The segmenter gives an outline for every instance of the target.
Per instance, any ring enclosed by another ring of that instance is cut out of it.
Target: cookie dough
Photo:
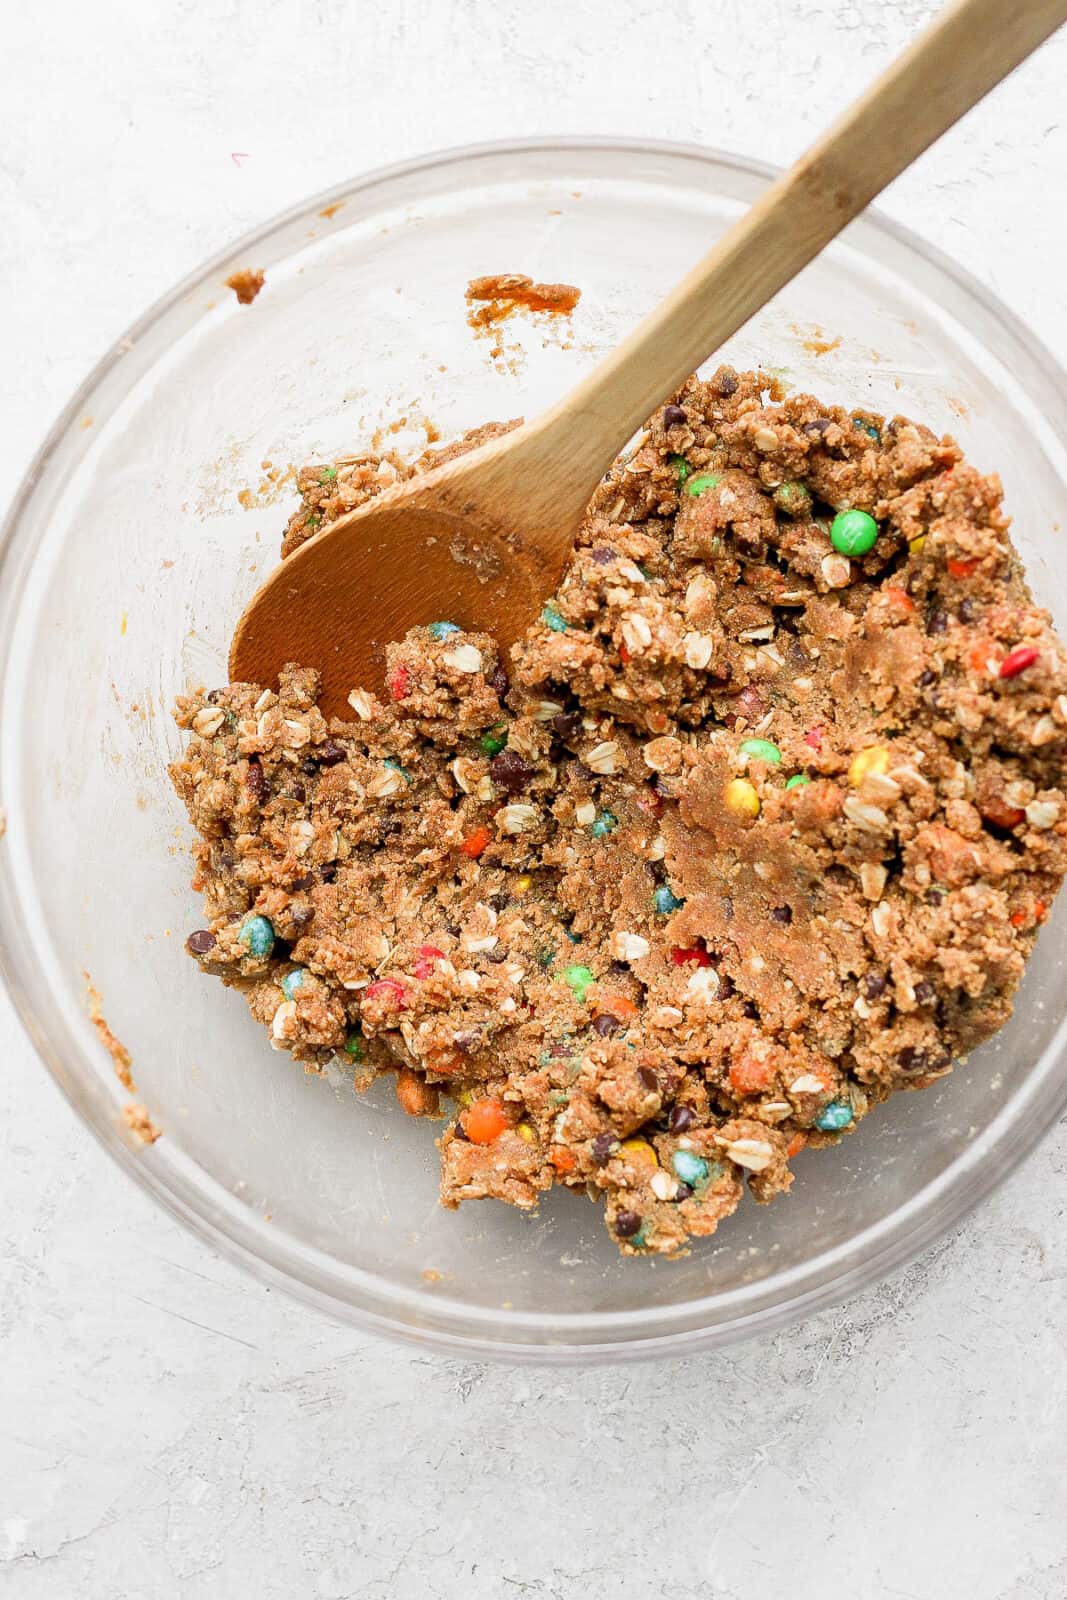
[[[507,661],[488,635],[435,618],[390,648],[385,701],[354,685],[348,720],[323,720],[314,671],[293,664],[275,688],[241,684],[183,697],[176,716],[192,738],[171,776],[197,831],[195,886],[205,895],[206,923],[187,942],[200,967],[238,989],[274,1044],[314,1070],[347,1053],[361,1082],[392,1071],[404,1110],[449,1118],[440,1138],[444,1204],[489,1196],[526,1208],[559,1182],[603,1201],[606,1224],[623,1251],[673,1253],[715,1228],[748,1189],[762,1202],[789,1188],[798,1151],[835,1142],[894,1090],[924,1088],[1001,1025],[1067,865],[1067,655],[1027,589],[995,478],[968,466],[955,443],[911,422],[780,395],[771,377],[722,368],[707,382],[690,379],[597,488],[564,583]],[[370,454],[303,470],[285,553],[355,504],[442,458],[433,451],[414,464]]]

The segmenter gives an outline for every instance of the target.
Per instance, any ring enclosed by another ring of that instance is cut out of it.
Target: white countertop
[[[22,1597],[385,1600],[409,1595],[477,1600],[648,1600],[1060,1600],[1067,1591],[1067,1129],[1063,1125],[967,1225],[889,1282],[797,1329],[717,1355],[637,1369],[540,1371],[448,1361],[355,1334],[265,1290],[210,1253],[133,1188],[74,1120],[0,998],[0,1589]],[[787,161],[934,9],[926,0],[660,0],[541,0],[396,0],[380,9],[332,0],[106,0],[99,6],[16,3],[5,15],[0,84],[0,500],[6,500],[50,420],[99,354],[161,290],[240,232],[307,194],[377,164],[468,140],[546,133],[629,134],[688,140]],[[893,190],[884,207],[967,264],[1067,359],[1065,36],[1052,44]]]

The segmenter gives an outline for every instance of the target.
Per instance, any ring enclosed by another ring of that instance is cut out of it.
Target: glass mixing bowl
[[[168,710],[185,686],[225,681],[227,639],[239,609],[272,563],[293,496],[286,466],[364,445],[380,427],[403,450],[490,419],[534,413],[566,389],[656,301],[768,183],[766,169],[693,148],[573,140],[487,147],[445,154],[368,176],[275,220],[170,292],[105,357],[58,421],[26,477],[2,533],[0,787],[9,827],[0,851],[0,958],[15,1001],[42,1058],[89,1127],[135,1179],[212,1244],[265,1278],[362,1325],[477,1354],[590,1359],[693,1350],[769,1329],[865,1286],[931,1241],[991,1190],[1064,1109],[1064,903],[1040,938],[1011,1024],[946,1081],[876,1110],[838,1150],[800,1157],[793,1193],[766,1208],[748,1201],[716,1236],[679,1261],[620,1259],[592,1205],[561,1191],[530,1217],[491,1202],[448,1213],[438,1207],[434,1125],[404,1117],[387,1082],[359,1098],[341,1070],[316,1080],[273,1051],[237,996],[202,978],[182,947],[201,910],[190,888],[189,829],[164,773],[181,742]],[[780,296],[723,353],[738,366],[761,363],[830,401],[913,415],[958,436],[976,465],[1000,469],[1032,586],[1066,624],[1058,521],[1067,505],[1067,382],[1045,350],[972,280],[899,227],[869,213]],[[583,294],[572,324],[505,323],[502,356],[467,326],[463,289],[471,276],[506,270],[578,284]],[[87,973],[131,1058],[139,1092],[165,1136],[145,1149],[126,1130],[112,1060],[87,1016]],[[252,306],[240,306],[223,280],[241,267],[264,268],[267,285]]]

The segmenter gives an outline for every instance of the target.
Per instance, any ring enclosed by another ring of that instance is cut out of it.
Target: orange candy
[[[621,1021],[630,1021],[638,1016],[638,1008],[634,1002],[624,995],[601,996],[598,1002],[602,1009],[613,1015]]]
[[[794,1135],[786,1149],[786,1158],[791,1159],[802,1151],[807,1144],[806,1134],[799,1132]]]
[[[998,659],[998,649],[993,640],[978,640],[971,648],[968,657],[968,662],[971,670],[978,674],[985,674],[991,671]]]
[[[747,1096],[759,1093],[769,1087],[775,1076],[775,1068],[772,1060],[761,1060],[751,1054],[746,1054],[732,1062],[729,1073],[729,1084],[732,1091],[739,1096]]]
[[[500,1137],[510,1126],[503,1104],[495,1098],[483,1098],[473,1102],[464,1115],[463,1126],[469,1140],[476,1144],[490,1144]]]
[[[462,841],[460,848],[468,857],[475,859],[482,854],[491,841],[492,836],[489,829],[483,825],[474,830]]]
[[[965,559],[949,558],[946,562],[947,571],[956,579],[967,579],[974,575],[980,564],[977,559]]]
[[[914,612],[915,608],[914,602],[904,589],[895,585],[885,585],[882,591],[886,599],[908,613]]]
[[[573,1172],[577,1165],[575,1157],[571,1151],[562,1146],[555,1146],[550,1150],[549,1158],[557,1173],[564,1175]]]

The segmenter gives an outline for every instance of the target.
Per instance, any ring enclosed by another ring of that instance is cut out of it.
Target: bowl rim
[[[986,1131],[932,1180],[886,1218],[798,1267],[714,1297],[705,1295],[656,1312],[554,1313],[550,1331],[539,1314],[484,1307],[392,1285],[361,1269],[348,1268],[346,1282],[373,1286],[362,1303],[342,1292],[338,1269],[284,1235],[265,1240],[235,1208],[225,1212],[202,1185],[195,1204],[182,1193],[174,1171],[134,1151],[111,1120],[91,1114],[64,1067],[63,1053],[40,1018],[20,972],[17,940],[10,939],[20,900],[8,861],[0,854],[0,974],[32,1047],[76,1113],[128,1177],[212,1248],[259,1279],[332,1316],[376,1333],[470,1357],[549,1363],[619,1361],[695,1353],[772,1331],[839,1302],[898,1269],[954,1226],[1005,1180],[1067,1108],[1067,1075],[1058,1072],[1067,1050],[1067,1017],[1023,1086],[1012,1094]],[[42,474],[110,374],[150,328],[189,294],[215,278],[223,266],[309,214],[383,184],[484,158],[549,154],[593,156],[598,152],[682,158],[770,183],[781,169],[745,156],[687,142],[607,136],[543,137],[486,141],[436,150],[370,170],[286,208],[216,252],[150,305],[100,357],[57,417],[32,457],[0,526],[0,624],[15,615],[30,572],[17,532]],[[862,219],[951,281],[1041,373],[1061,402],[1058,417],[1067,416],[1067,375],[1042,341],[962,265],[874,206]],[[737,1302],[737,1313],[709,1324],[699,1314],[712,1300]],[[682,1324],[660,1334],[641,1331],[652,1315]],[[0,631],[0,671],[5,679],[12,629]],[[1067,447],[1067,425],[1048,417],[1058,440]],[[273,1242],[273,1260],[261,1248]]]

